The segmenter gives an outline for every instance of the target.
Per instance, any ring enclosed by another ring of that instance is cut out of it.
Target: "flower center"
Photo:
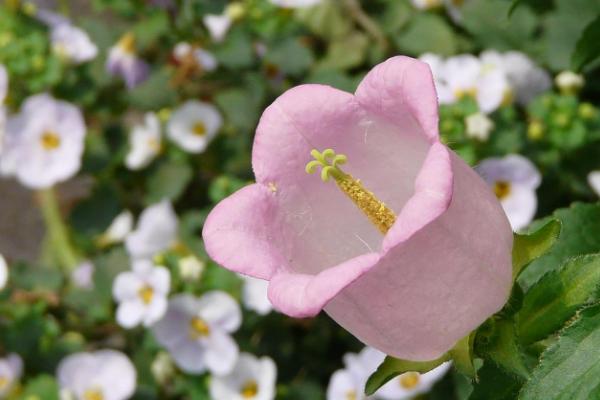
[[[306,166],[306,172],[310,174],[315,172],[317,167],[321,165],[321,179],[326,183],[332,176],[338,186],[383,234],[387,233],[394,223],[396,218],[395,213],[389,208],[371,192],[365,188],[359,180],[344,172],[338,166],[347,162],[347,157],[342,154],[336,154],[334,150],[330,149],[326,149],[321,153],[314,148],[311,153],[315,160],[309,162]]]
[[[350,390],[346,392],[346,400],[357,400],[357,394],[355,390]]]
[[[124,52],[128,54],[135,54],[135,36],[130,32],[129,32],[124,35],[121,38],[117,44],[118,47]]]
[[[251,399],[255,397],[258,393],[258,385],[256,381],[254,380],[249,380],[245,382],[240,391],[241,396],[246,399]]]
[[[467,88],[455,89],[454,94],[457,99],[461,99],[466,97],[470,97],[475,98],[477,95],[477,89],[474,87],[470,88]]]
[[[105,398],[104,397],[101,390],[96,388],[91,388],[93,389],[86,389],[84,393],[83,394],[83,400],[102,400]]]
[[[498,199],[502,200],[506,198],[510,194],[511,190],[511,186],[510,182],[504,181],[496,181],[493,189],[495,194]]]
[[[513,90],[509,88],[503,92],[503,96],[502,100],[501,105],[506,106],[507,106],[513,103],[514,101],[515,95]]]
[[[405,389],[409,390],[414,388],[418,385],[420,380],[420,376],[419,373],[415,372],[408,372],[400,376],[399,381],[400,385]]]
[[[49,151],[54,150],[60,146],[61,140],[59,135],[53,131],[47,130],[49,131],[44,131],[40,139],[42,147],[46,150]]]
[[[154,138],[149,138],[147,142],[148,147],[153,151],[157,153],[159,153],[161,149],[161,145],[160,141]]]
[[[10,383],[10,379],[5,376],[0,376],[0,390],[2,390],[8,387]]]
[[[206,127],[204,123],[200,121],[194,124],[192,128],[192,131],[194,135],[202,137],[203,136],[206,134]]]
[[[152,287],[151,287],[147,285],[144,286],[138,290],[138,295],[142,300],[145,305],[150,304],[152,300],[154,295],[154,291]]]
[[[207,337],[210,333],[210,327],[202,318],[198,317],[193,317],[190,321],[190,330],[189,334],[192,339],[197,339],[201,337]]]

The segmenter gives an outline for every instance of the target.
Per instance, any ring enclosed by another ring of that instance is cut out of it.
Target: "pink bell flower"
[[[511,269],[512,230],[500,204],[486,183],[454,153],[439,141],[438,129],[438,104],[431,72],[426,63],[400,55],[380,64],[368,73],[354,95],[323,85],[302,85],[287,91],[265,110],[257,129],[252,161],[257,183],[243,188],[216,206],[207,219],[202,233],[207,251],[213,259],[230,270],[270,281],[267,295],[277,310],[294,317],[311,317],[324,309],[333,319],[365,343],[395,357],[414,360],[430,360],[439,357],[506,304],[512,284]],[[311,174],[320,168],[322,180]]]

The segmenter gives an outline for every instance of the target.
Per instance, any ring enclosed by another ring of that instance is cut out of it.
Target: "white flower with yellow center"
[[[33,189],[41,189],[50,187],[59,182],[66,181],[79,171],[84,145],[84,140],[86,129],[81,111],[70,103],[54,99],[49,94],[40,94],[28,98],[24,103],[19,114],[8,119],[6,129],[5,144],[0,161],[3,174],[14,175],[24,185]]]
[[[600,197],[600,171],[593,171],[588,174],[588,175],[587,179],[590,186],[596,194]]]
[[[231,17],[225,13],[220,15],[214,14],[206,14],[203,18],[203,22],[207,29],[213,41],[218,43],[223,41],[226,35],[230,28],[233,21]]]
[[[268,298],[268,281],[244,275],[241,276],[244,282],[242,290],[242,300],[245,307],[256,312],[260,315],[267,315],[274,309]]]
[[[368,378],[377,368],[385,358],[385,354],[371,347],[365,347],[359,354],[350,353],[345,355],[344,360],[345,368],[334,372],[330,380],[327,390],[327,400],[361,400],[372,399],[376,397],[366,397],[364,393],[364,389]]]
[[[516,154],[512,154],[501,158],[489,158],[484,160],[476,167],[477,171],[493,190],[503,207],[513,229],[517,231],[527,226],[534,218],[537,208],[537,201],[536,190],[541,182],[541,175],[533,163],[523,156]]]
[[[165,314],[167,307],[167,298],[170,288],[170,272],[164,267],[154,265],[150,260],[138,260],[133,262],[132,271],[122,272],[116,278],[113,284],[113,295],[118,304],[116,318],[119,325],[129,329],[141,324],[147,327],[155,323]]]
[[[194,282],[198,280],[201,276],[205,268],[205,264],[199,259],[195,255],[191,255],[180,259],[178,263],[178,267],[180,276],[184,281],[190,282]]]
[[[451,362],[446,362],[426,373],[422,374],[415,372],[407,372],[395,378],[380,388],[377,392],[377,397],[384,400],[398,400],[411,399],[421,394],[426,393],[431,389],[434,384],[438,381],[447,373],[451,366]]]
[[[127,168],[134,170],[138,170],[143,168],[150,164],[153,159],[161,152],[162,145],[161,130],[161,125],[158,116],[154,113],[146,113],[144,119],[144,123],[139,125],[135,125],[129,137],[130,149],[126,157],[125,162]]]
[[[573,94],[578,92],[584,85],[585,81],[583,76],[572,71],[567,70],[559,73],[555,78],[555,83],[561,92],[565,94]]]
[[[547,90],[551,87],[551,79],[548,73],[544,70],[536,65],[526,54],[516,51],[512,51],[501,53],[494,50],[489,50],[482,53],[480,56],[481,61],[485,69],[497,69],[501,71],[506,75],[514,96],[517,102],[523,105],[528,104],[534,97]],[[508,101],[511,94],[507,93],[504,100]]]
[[[98,242],[102,245],[107,245],[124,241],[131,231],[133,227],[133,214],[129,210],[125,210],[117,215],[103,234],[99,237]]]
[[[148,207],[142,212],[136,229],[127,235],[125,242],[126,248],[131,257],[135,259],[151,259],[157,254],[171,247],[175,241],[177,236],[178,223],[177,216],[174,211],[170,202],[166,200]]]
[[[131,33],[125,33],[120,39],[109,51],[109,53],[106,64],[106,68],[109,73],[113,75],[119,75],[124,79],[126,86],[130,89],[145,81],[149,75],[150,70],[149,65],[139,58],[136,52],[136,41],[135,36]]]
[[[228,374],[224,376],[213,376],[210,381],[209,388],[212,399],[243,400],[273,400],[275,397],[275,389],[277,369],[275,364],[271,358],[267,357],[258,358],[252,354],[246,353],[241,353],[233,370]]]
[[[151,328],[158,342],[168,350],[179,368],[188,373],[199,374],[208,370],[214,375],[226,375],[232,371],[237,360],[239,351],[236,342],[229,336],[240,327],[242,318],[240,307],[234,299],[226,293],[221,291],[211,291],[198,298],[189,294],[180,294],[170,298],[167,312],[163,318]]]
[[[467,137],[473,138],[482,141],[487,141],[491,132],[494,127],[494,122],[483,113],[476,113],[470,115],[465,118],[466,132]]]
[[[204,151],[211,140],[216,135],[222,124],[222,118],[217,108],[211,104],[195,100],[189,100],[174,111],[167,125],[167,131],[169,138],[182,148],[191,153],[200,153]]]
[[[97,46],[92,42],[86,32],[81,29],[69,24],[59,24],[51,29],[51,39],[52,47],[55,53],[72,63],[77,64],[83,63],[92,60],[97,56],[98,52]]]
[[[20,356],[14,352],[4,358],[0,358],[0,398],[5,398],[11,391],[22,375],[23,367],[23,362]]]
[[[411,0],[412,5],[416,8],[420,10],[426,10],[441,7],[444,1],[440,0]]]
[[[114,350],[101,350],[93,352],[82,352],[69,355],[60,362],[57,369],[57,379],[60,386],[62,397],[67,395],[78,400],[124,400],[129,398],[133,395],[136,385],[136,372],[134,366],[126,355]]]

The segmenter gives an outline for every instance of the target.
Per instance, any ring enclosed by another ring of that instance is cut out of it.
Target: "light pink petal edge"
[[[364,78],[357,89],[355,95],[362,107],[393,122],[402,117],[402,111],[407,109],[421,127],[424,133],[432,143],[439,140],[438,123],[438,104],[436,91],[430,67],[425,63],[419,60],[404,56],[396,56],[374,67]]]

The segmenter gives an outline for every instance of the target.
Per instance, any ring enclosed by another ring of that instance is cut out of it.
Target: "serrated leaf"
[[[534,371],[531,378],[524,386],[519,397],[522,400],[581,400],[596,399],[600,394],[600,338],[600,305],[596,305],[581,312],[577,321],[562,331],[557,342],[546,350],[542,355],[540,364]]]
[[[561,228],[560,220],[551,219],[536,230],[532,232],[523,234],[515,234],[513,249],[513,279],[516,279],[526,265],[543,254],[555,243],[559,236]]]
[[[545,276],[525,294],[522,307],[517,316],[517,326],[522,343],[529,344],[546,337],[559,329],[568,320],[573,317],[578,309],[587,304],[598,299],[598,289],[600,282],[600,254],[576,257],[567,262],[562,269],[550,273]]]
[[[477,354],[495,363],[509,373],[519,376],[523,379],[529,378],[529,370],[525,362],[524,355],[519,343],[513,321],[511,320],[492,320],[489,333],[484,330],[476,339],[477,347]]]
[[[576,47],[571,59],[571,63],[574,70],[580,70],[585,66],[599,57],[600,57],[600,48],[598,45],[600,42],[600,15],[597,18],[587,25],[578,41],[577,42]]]
[[[365,392],[367,395],[371,395],[377,391],[382,386],[393,378],[406,372],[412,371],[422,373],[430,371],[450,359],[449,354],[445,354],[441,357],[434,360],[421,362],[397,359],[392,357],[386,357],[383,363],[378,368],[369,378],[365,387]]]
[[[519,277],[518,281],[525,291],[549,271],[559,269],[567,259],[576,256],[600,252],[600,224],[596,221],[600,221],[600,204],[590,204],[574,203],[571,207],[558,210],[554,212],[553,217],[559,220],[562,226],[560,236],[550,250],[538,258],[532,261]]]

